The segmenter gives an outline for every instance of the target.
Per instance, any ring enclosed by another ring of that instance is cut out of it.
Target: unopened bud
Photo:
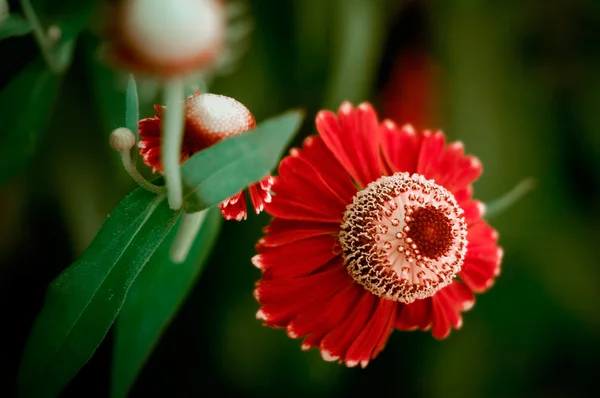
[[[51,43],[56,44],[60,40],[62,36],[62,32],[60,28],[56,25],[50,25],[48,28],[47,32],[47,36]]]
[[[133,132],[127,128],[121,127],[114,130],[111,134],[109,139],[111,147],[115,150],[120,152],[129,150],[134,146],[136,142],[136,138]]]
[[[213,62],[221,48],[225,37],[225,12],[220,0],[124,0],[114,22],[119,33],[116,39],[119,48],[116,55],[124,63],[136,62],[138,68],[149,70],[165,75],[179,74],[203,67]]]
[[[186,102],[186,122],[195,140],[203,144],[198,147],[207,147],[220,141],[243,133],[254,128],[256,125],[255,119],[251,112],[243,104],[232,98],[226,96],[207,93],[209,94],[197,94],[189,97]]]

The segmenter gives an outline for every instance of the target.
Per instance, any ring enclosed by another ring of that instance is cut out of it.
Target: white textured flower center
[[[206,136],[215,135],[222,139],[242,133],[249,130],[255,126],[255,119],[248,109],[242,104],[233,98],[221,95],[213,94],[201,94],[190,97],[187,101],[186,106],[186,118],[196,129],[201,134]]]
[[[351,276],[368,290],[380,297],[405,303],[433,296],[438,290],[449,284],[462,267],[467,247],[467,228],[462,211],[451,192],[418,174],[397,173],[392,176],[385,176],[371,183],[356,195],[344,214],[339,237],[346,265]]]
[[[180,60],[196,57],[203,52],[209,50],[220,42],[224,29],[224,15],[221,5],[215,0],[128,0],[125,4],[125,27],[127,35],[138,50],[149,59],[161,62],[166,61],[176,62]]]

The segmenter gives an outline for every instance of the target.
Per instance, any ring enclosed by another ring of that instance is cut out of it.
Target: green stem
[[[32,29],[33,34],[37,41],[44,59],[46,63],[52,72],[57,73],[61,72],[61,67],[56,63],[52,53],[52,49],[53,43],[49,40],[43,27],[29,0],[21,0],[22,9],[25,16]]]
[[[207,209],[196,213],[183,213],[181,222],[171,248],[170,255],[172,261],[179,264],[185,260],[198,233],[199,230],[202,225],[207,213]]]
[[[515,203],[535,187],[535,182],[531,177],[522,181],[518,184],[510,191],[505,194],[501,197],[491,202],[487,207],[485,218],[489,219],[494,217],[501,213]]]
[[[166,109],[164,115],[164,119],[162,135],[163,141],[161,156],[163,171],[168,192],[168,201],[171,209],[177,210],[182,207],[182,187],[180,171],[180,164],[185,112],[183,99],[185,92],[184,82],[179,78],[174,78],[166,83],[164,90],[164,94]]]
[[[165,194],[165,187],[155,185],[146,180],[139,172],[136,167],[131,156],[130,150],[125,150],[120,152],[121,156],[122,162],[126,170],[136,183],[147,190],[153,193],[160,194]]]

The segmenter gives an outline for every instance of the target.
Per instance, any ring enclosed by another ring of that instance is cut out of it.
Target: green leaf
[[[30,64],[15,77],[0,93],[0,108],[2,112],[2,134],[3,138],[0,144],[0,158],[2,162],[0,169],[0,184],[2,184],[25,166],[36,151],[40,137],[46,126],[51,114],[54,102],[58,92],[60,79],[48,70],[41,59],[37,59]]]
[[[10,37],[23,35],[27,34],[31,32],[31,27],[27,21],[21,16],[17,14],[11,14],[4,19],[4,20],[0,22],[0,40]]]
[[[268,120],[262,123],[255,129],[249,132],[223,141],[207,149],[196,154],[183,164],[181,171],[184,189],[184,207],[188,213],[197,212],[214,205],[237,193],[251,184],[257,182],[270,173],[277,163],[287,145],[300,126],[303,119],[303,113],[299,111],[289,111],[279,116]]]
[[[125,397],[164,331],[175,315],[199,276],[217,238],[223,218],[218,208],[214,207],[207,211],[206,217],[189,254],[183,263],[175,264],[169,258],[169,251],[176,232],[176,227],[171,231],[171,235],[163,242],[134,283],[130,290],[116,323],[114,356],[112,370],[112,397]]]
[[[128,82],[126,93],[126,115],[125,126],[134,133],[136,137],[136,142],[139,138],[138,130],[139,112],[139,104],[136,81],[133,75],[129,75]]]
[[[124,199],[109,216],[89,247],[79,259],[62,273],[49,287],[44,305],[36,319],[29,336],[22,359],[19,377],[19,391],[23,397],[55,397],[92,356],[115,319],[135,278],[171,229],[179,214],[169,209],[163,197],[154,195],[139,187]]]

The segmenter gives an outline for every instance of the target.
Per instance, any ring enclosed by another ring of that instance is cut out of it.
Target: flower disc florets
[[[355,281],[377,296],[391,300],[407,303],[433,296],[439,290],[450,283],[461,269],[467,249],[467,226],[463,216],[463,211],[449,191],[420,175],[403,172],[381,177],[356,194],[344,215],[339,238],[343,252],[344,262]]]

